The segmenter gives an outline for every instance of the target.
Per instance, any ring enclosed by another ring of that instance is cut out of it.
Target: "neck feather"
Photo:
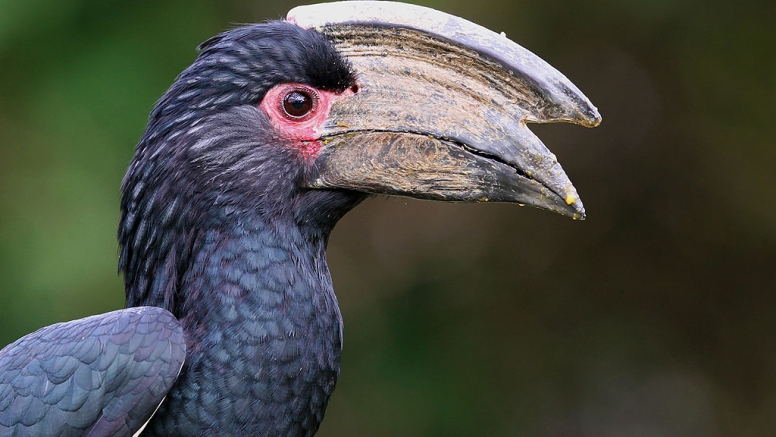
[[[152,435],[175,435],[181,429],[216,429],[219,435],[254,435],[309,436],[317,430],[338,377],[342,337],[342,322],[325,259],[325,238],[311,239],[296,227],[279,227],[260,222],[242,222],[228,230],[207,230],[192,258],[192,265],[182,277],[182,287],[188,294],[177,315],[181,319],[188,344],[187,360],[182,373],[150,427]]]

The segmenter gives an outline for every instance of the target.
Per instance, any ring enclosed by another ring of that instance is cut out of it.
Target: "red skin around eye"
[[[328,118],[332,104],[335,100],[345,98],[355,93],[351,88],[339,93],[316,89],[306,85],[293,83],[278,84],[268,91],[258,107],[265,112],[276,129],[284,134],[285,138],[292,140],[290,143],[298,150],[304,159],[314,159],[320,151],[322,145],[320,139],[323,127]],[[312,109],[308,114],[302,117],[291,117],[283,110],[283,101],[286,95],[295,91],[300,91],[310,95],[314,100]]]

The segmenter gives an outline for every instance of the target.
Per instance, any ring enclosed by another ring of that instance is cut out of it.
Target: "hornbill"
[[[182,72],[155,106],[122,185],[119,264],[126,286],[126,309],[45,327],[5,347],[0,354],[0,436],[236,436],[312,436],[318,428],[339,374],[342,322],[325,257],[327,240],[337,220],[371,194],[386,194],[447,201],[517,202],[583,219],[584,211],[577,193],[552,153],[527,128],[525,124],[564,121],[593,127],[601,121],[596,109],[568,79],[539,58],[506,38],[465,20],[426,8],[392,2],[344,2],[294,8],[285,20],[234,28],[204,42],[194,63]]]

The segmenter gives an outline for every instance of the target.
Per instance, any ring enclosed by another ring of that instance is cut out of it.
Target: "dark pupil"
[[[306,115],[311,110],[312,100],[308,94],[298,91],[294,91],[285,96],[283,104],[285,112],[294,117],[300,117]]]

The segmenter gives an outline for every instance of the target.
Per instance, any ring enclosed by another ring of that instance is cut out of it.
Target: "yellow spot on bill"
[[[570,193],[569,192],[566,196],[565,201],[567,204],[567,205],[571,205],[577,200],[576,196]]]

